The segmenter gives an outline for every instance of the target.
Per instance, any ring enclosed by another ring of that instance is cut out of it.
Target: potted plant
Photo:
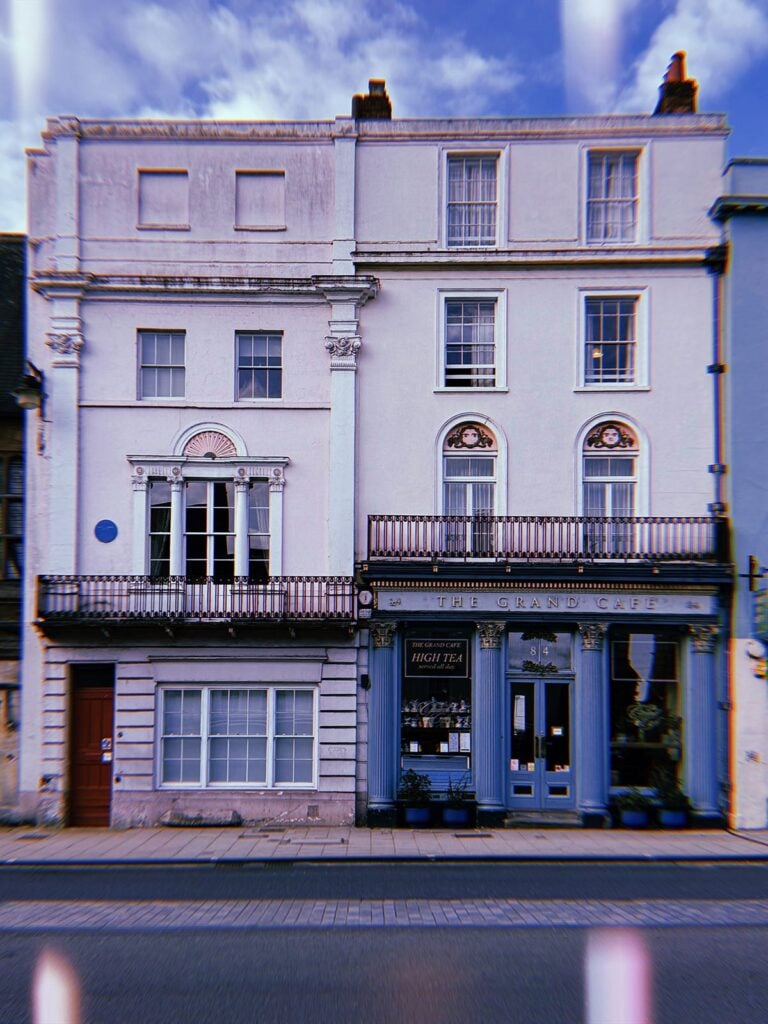
[[[618,796],[616,803],[621,823],[624,827],[638,829],[647,827],[649,820],[649,812],[653,802],[638,788],[634,787],[627,790]]]
[[[429,803],[431,795],[431,782],[429,776],[410,769],[402,774],[398,791],[398,797],[403,807],[403,818],[406,825],[424,825],[429,823],[431,811]]]
[[[656,784],[656,794],[659,802],[658,819],[660,827],[670,829],[687,827],[690,808],[690,801],[688,797],[683,791],[676,776],[667,771],[657,777]]]
[[[469,788],[470,783],[469,774],[463,776],[457,781],[449,780],[445,802],[442,807],[442,823],[449,827],[469,827],[472,823],[474,808],[474,794]]]

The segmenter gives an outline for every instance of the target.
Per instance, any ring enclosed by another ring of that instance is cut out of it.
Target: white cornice
[[[121,119],[104,121],[64,115],[48,119],[43,136],[45,140],[68,136],[90,141],[110,141],[119,139],[208,140],[250,141],[254,139],[296,142],[332,142],[336,135],[356,136],[362,141],[382,139],[515,139],[660,137],[702,135],[727,135],[729,131],[724,114],[701,114],[656,116],[637,114],[570,117],[533,118],[425,118],[353,121],[347,118],[317,121],[195,121]]]
[[[715,243],[693,247],[572,248],[554,249],[434,250],[380,250],[359,248],[353,252],[353,259],[357,266],[452,267],[498,267],[502,268],[608,266],[681,266],[702,265],[708,260]]]
[[[72,291],[89,298],[119,296],[178,295],[199,294],[254,297],[258,296],[309,297],[328,301],[345,299],[362,304],[378,292],[379,282],[370,275],[350,276],[315,275],[301,278],[225,277],[178,275],[104,275],[64,273],[51,270],[32,274],[31,287],[46,298]]]

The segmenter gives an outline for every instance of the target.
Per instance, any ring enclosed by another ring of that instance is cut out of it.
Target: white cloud
[[[765,0],[678,0],[674,11],[665,18],[655,31],[648,47],[635,63],[633,80],[616,101],[616,110],[652,111],[655,105],[661,80],[672,55],[679,50],[687,51],[687,67],[689,76],[697,79],[700,85],[699,108],[704,110],[713,108],[753,63],[768,52],[768,10]]]
[[[501,105],[510,108],[523,78],[515,56],[489,57],[469,36],[420,17],[407,0],[283,0],[12,0],[14,20],[2,25],[0,47],[19,70],[15,89],[0,90],[0,183],[0,228],[18,230],[23,228],[24,146],[37,146],[46,115],[73,114],[85,117],[196,117],[252,119],[328,118],[350,112],[352,94],[366,89],[369,76],[386,78],[396,117],[458,112],[468,116],[488,114]]]

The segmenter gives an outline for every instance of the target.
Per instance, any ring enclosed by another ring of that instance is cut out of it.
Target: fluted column
[[[505,762],[503,743],[504,669],[502,659],[502,639],[505,627],[503,622],[492,621],[476,623],[478,640],[476,653],[472,700],[474,784],[477,798],[479,819],[489,823],[503,815],[505,808],[504,792]]]
[[[704,816],[719,816],[716,747],[716,720],[717,714],[715,652],[719,628],[714,625],[693,625],[689,627],[691,638],[690,669],[686,683],[685,746],[685,788],[696,812]]]
[[[235,536],[234,559],[234,577],[245,577],[249,575],[250,548],[248,531],[249,523],[249,513],[248,502],[250,481],[244,468],[240,468],[234,480],[234,516]]]
[[[398,731],[397,727],[399,710],[397,676],[397,649],[395,640],[396,622],[372,622],[370,626],[371,639],[370,664],[371,687],[370,692],[370,710],[368,728],[368,811],[392,810],[396,799],[398,780]]]
[[[608,734],[606,718],[606,690],[604,646],[607,626],[601,623],[578,624],[582,642],[581,665],[575,697],[577,727],[575,759],[578,769],[576,782],[577,786],[579,810],[583,818],[588,819],[593,816],[602,818],[607,809],[608,795],[606,764],[606,756],[608,748]]]
[[[171,493],[171,529],[169,549],[169,561],[170,565],[169,574],[174,577],[184,575],[184,563],[183,546],[184,529],[182,517],[182,492],[184,481],[179,467],[173,467],[168,477]]]

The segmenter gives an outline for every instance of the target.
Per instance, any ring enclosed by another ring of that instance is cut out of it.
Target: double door
[[[571,714],[572,685],[570,681],[542,679],[511,682],[510,718],[509,803],[510,808],[537,810],[546,809],[571,809],[574,805],[573,772],[572,768],[573,748],[571,729]]]

